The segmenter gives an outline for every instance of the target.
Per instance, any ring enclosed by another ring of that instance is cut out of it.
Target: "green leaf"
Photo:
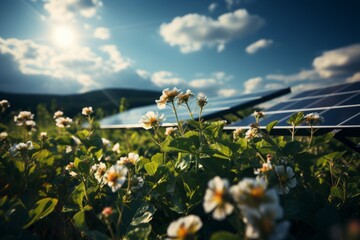
[[[343,195],[341,189],[338,187],[331,187],[331,196],[335,198],[340,198],[338,199],[344,200],[343,197]]]
[[[125,237],[126,240],[136,240],[141,239],[145,240],[149,239],[149,236],[151,232],[152,228],[150,224],[146,223],[145,224],[141,224],[139,225],[135,228],[129,231]]]
[[[15,160],[14,162],[15,166],[19,171],[20,172],[24,172],[25,168],[25,165],[23,161]]]
[[[130,224],[132,226],[136,226],[140,224],[147,223],[148,223],[151,221],[156,209],[153,205],[148,205],[148,203],[145,203],[139,207],[136,212]]]
[[[276,124],[280,121],[276,120],[270,123],[266,126],[266,130],[268,133],[269,135],[271,131],[275,125],[278,125]]]
[[[292,114],[287,122],[287,123],[291,125],[298,126],[304,121],[304,113],[302,112],[298,112],[293,114]]]
[[[151,157],[151,162],[155,162],[159,164],[159,165],[163,164],[164,160],[164,154],[162,153],[157,153]]]
[[[173,140],[171,142],[169,145],[169,149],[165,149],[168,151],[177,151],[185,153],[198,153],[200,147],[199,136],[197,132],[192,131],[185,133],[184,137],[180,137]]]
[[[73,219],[75,226],[82,230],[87,230],[86,219],[86,212],[92,210],[92,207],[88,205],[87,205],[80,211],[76,213],[73,217]]]
[[[57,205],[58,200],[55,198],[45,198],[36,202],[34,208],[29,211],[29,219],[27,223],[27,224],[24,225],[23,228],[27,228],[37,221],[44,218],[45,217],[50,214],[54,210],[56,205]]]
[[[156,162],[149,162],[151,163],[146,163],[144,166],[144,167],[146,171],[150,176],[154,176],[158,168],[159,164]]]
[[[220,231],[218,232],[217,232],[213,234],[212,235],[210,239],[211,240],[238,240],[239,238],[238,236],[232,233],[224,231]]]
[[[77,204],[80,208],[81,210],[83,207],[83,199],[86,193],[85,186],[86,185],[82,182],[77,186],[76,186],[74,190],[71,194],[71,198],[73,201],[73,202]]]
[[[330,132],[321,136],[315,137],[312,146],[314,146],[318,144],[328,143],[335,135],[335,133]]]

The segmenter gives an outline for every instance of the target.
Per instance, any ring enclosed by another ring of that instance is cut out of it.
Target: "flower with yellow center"
[[[181,240],[194,239],[196,233],[202,226],[202,222],[200,218],[198,216],[194,215],[187,215],[189,216],[179,218],[175,221],[171,222],[167,229],[167,234],[169,238],[166,239],[178,240]]]
[[[145,115],[144,114],[139,122],[143,128],[147,130],[152,128],[155,127],[160,126],[162,121],[164,120],[164,116],[163,114],[159,116],[152,111],[148,111]]]
[[[233,212],[234,207],[229,201],[229,183],[227,179],[221,179],[220,177],[216,176],[208,182],[208,188],[205,194],[203,206],[206,213],[212,212],[213,211],[212,215],[214,219],[221,220],[225,218]]]
[[[125,182],[126,181],[126,177],[128,170],[124,165],[113,165],[106,171],[104,175],[104,179],[105,181],[112,190],[114,192],[118,190]]]
[[[237,205],[241,209],[254,208],[258,208],[262,204],[269,204],[278,203],[278,197],[273,189],[267,190],[267,184],[263,178],[258,178],[254,179],[250,178],[245,178],[236,185],[234,185],[230,188],[230,192],[233,198]]]
[[[121,157],[119,161],[117,161],[117,164],[122,165],[127,165],[125,164],[131,165],[135,165],[140,159],[139,155],[135,153],[131,152],[130,152],[127,157]]]
[[[294,188],[297,184],[297,183],[294,172],[293,171],[291,167],[287,166],[279,165],[281,166],[275,166],[275,172],[278,178],[279,182],[276,186],[275,184],[275,189],[278,194],[286,194],[290,192],[290,188]]]
[[[92,107],[91,106],[89,107],[84,107],[82,110],[82,114],[86,116],[88,116],[92,114],[94,112]]]
[[[307,124],[312,125],[316,125],[316,124],[324,122],[324,118],[317,113],[310,113],[306,115],[305,114],[304,118]]]
[[[171,90],[168,88],[167,88],[162,91],[162,95],[160,96],[159,100],[155,100],[159,109],[163,109],[166,108],[166,104],[169,100],[169,102],[173,102],[176,97],[180,94],[180,90],[175,87]]]

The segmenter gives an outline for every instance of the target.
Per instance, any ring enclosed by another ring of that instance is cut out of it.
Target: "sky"
[[[341,83],[360,81],[360,1],[355,0],[172,0],[3,0],[0,3],[0,91],[31,93],[51,93],[62,94],[86,92],[97,89],[116,88],[131,88],[161,91],[162,89],[176,87],[184,91],[189,88],[195,93],[201,93],[211,96],[224,96],[289,87],[295,92]]]

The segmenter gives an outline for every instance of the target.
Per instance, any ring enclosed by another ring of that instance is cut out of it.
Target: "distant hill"
[[[58,110],[62,110],[68,116],[72,116],[81,113],[82,107],[91,106],[95,109],[100,108],[104,110],[105,115],[110,115],[119,111],[120,102],[122,98],[125,98],[126,106],[127,109],[151,104],[155,104],[155,100],[159,98],[161,92],[150,91],[146,90],[124,89],[105,89],[103,90],[99,90],[78,94],[61,95],[49,94],[32,94],[14,93],[0,92],[0,100],[5,99],[9,101],[11,105],[11,109],[14,111],[19,110],[28,110],[35,113],[38,104],[45,104],[46,107],[50,112]]]

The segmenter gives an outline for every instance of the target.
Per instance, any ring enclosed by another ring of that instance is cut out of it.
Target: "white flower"
[[[71,138],[73,141],[75,145],[80,145],[81,144],[81,140],[77,137],[73,135],[72,134]]]
[[[126,181],[126,177],[128,170],[124,165],[112,165],[106,172],[104,176],[104,178],[108,185],[112,190],[114,192],[118,190],[124,183]]]
[[[254,178],[245,178],[236,185],[234,185],[230,188],[230,192],[233,198],[237,205],[240,209],[253,208],[258,208],[262,204],[278,204],[279,200],[277,194],[273,189],[267,190],[267,185],[264,179],[260,178],[252,179]]]
[[[268,239],[277,240],[284,239],[287,235],[290,226],[289,222],[285,221],[278,223],[276,222],[283,217],[283,211],[281,207],[277,204],[265,204],[258,206],[260,207],[256,210],[248,208],[242,211],[244,223],[246,224],[246,229],[245,234],[248,239]]]
[[[6,109],[10,107],[10,105],[8,101],[6,100],[1,100],[0,103],[0,111],[2,112],[6,110]]]
[[[279,184],[275,185],[275,189],[278,194],[285,194],[289,193],[290,189],[290,188],[294,188],[297,184],[297,183],[294,172],[293,171],[291,167],[287,166],[279,165],[281,166],[275,166],[275,172],[278,178],[279,182]]]
[[[206,96],[198,96],[197,99],[197,105],[201,108],[203,108],[208,102],[208,100]]]
[[[175,131],[179,130],[175,127],[176,128],[172,127],[167,127],[165,130],[165,135],[167,136],[172,135]]]
[[[73,151],[73,150],[72,146],[68,145],[67,144],[65,151],[67,153],[69,153]]]
[[[324,122],[324,118],[317,113],[310,113],[306,115],[305,114],[304,118],[307,124],[308,123],[310,125],[315,125],[319,123],[323,123]]]
[[[142,126],[143,128],[147,130],[153,128],[151,127],[156,127],[161,125],[161,123],[164,119],[164,114],[163,114],[160,116],[159,116],[152,111],[148,111],[145,115],[144,114],[139,122]]]
[[[167,239],[185,240],[188,239],[193,239],[196,233],[202,226],[202,222],[200,218],[198,216],[194,215],[187,215],[189,216],[179,218],[178,220],[171,222],[167,229],[167,234],[170,238]]]
[[[256,138],[261,138],[262,136],[262,135],[259,129],[255,127],[251,127],[250,130],[249,128],[245,134],[245,139],[250,140]]]
[[[216,176],[208,182],[208,187],[205,194],[203,206],[206,213],[213,211],[212,215],[214,219],[221,220],[227,217],[226,216],[231,214],[234,208],[232,204],[229,203],[229,183],[227,179],[221,179],[220,177]]]
[[[26,122],[25,120],[25,125],[29,127],[35,127],[36,126],[36,122],[32,120],[27,120]]]
[[[135,165],[140,159],[139,155],[135,153],[130,152],[127,157],[121,157],[119,161],[117,161],[117,164],[121,165],[128,164]]]
[[[16,149],[19,151],[23,151],[30,150],[34,148],[32,141],[29,141],[25,143],[20,143],[16,145]]]
[[[53,118],[55,119],[63,116],[63,112],[61,111],[57,111],[56,113],[55,111]]]
[[[84,107],[82,110],[82,114],[86,116],[92,115],[91,114],[95,111],[93,111],[92,107]]]
[[[100,183],[102,182],[105,183],[107,182],[103,182],[103,178],[107,168],[105,163],[101,163],[103,162],[96,164],[95,164],[91,167],[91,171],[94,173],[95,179]]]
[[[162,91],[162,95],[161,95],[159,100],[155,100],[159,109],[163,109],[167,107],[166,106],[167,101],[168,101],[172,102],[175,98],[176,97],[180,94],[180,90],[175,87],[171,90],[168,88],[167,88]]]
[[[8,133],[6,132],[1,132],[0,135],[0,140],[4,140],[8,137]]]
[[[70,126],[73,121],[71,118],[67,117],[60,117],[55,119],[56,122],[56,126],[60,128],[66,128],[70,127]]]
[[[117,153],[118,155],[120,152],[120,145],[121,144],[117,143],[113,146],[112,151]]]
[[[77,173],[72,170],[75,169],[75,166],[73,162],[71,162],[64,168],[69,172],[69,176],[70,174],[73,178],[74,177],[78,175]]]
[[[17,126],[27,125],[26,122],[29,121],[33,120],[34,116],[35,115],[28,111],[22,111],[16,116],[14,116],[14,122],[15,122]],[[28,123],[30,124],[30,125],[34,123],[31,123],[35,121],[33,121]]]
[[[179,105],[183,103],[187,103],[190,98],[194,96],[194,93],[190,90],[188,89],[186,92],[186,93],[181,92],[177,97],[178,97],[178,103]]]
[[[255,170],[254,169],[254,174],[258,175],[261,174],[265,173],[273,169],[272,164],[271,166],[271,161],[268,159],[270,158],[268,158],[266,163],[263,163],[261,168],[259,168]]]
[[[41,132],[39,136],[40,139],[43,140],[47,139],[47,132]]]
[[[110,140],[109,140],[105,138],[101,138],[102,140],[103,147],[105,147],[105,148],[110,146]]]
[[[234,130],[233,133],[233,139],[236,139],[240,137],[244,130],[242,128],[238,128]]]
[[[254,111],[253,115],[256,119],[258,122],[259,119],[264,117],[265,115],[265,113],[261,111]]]

